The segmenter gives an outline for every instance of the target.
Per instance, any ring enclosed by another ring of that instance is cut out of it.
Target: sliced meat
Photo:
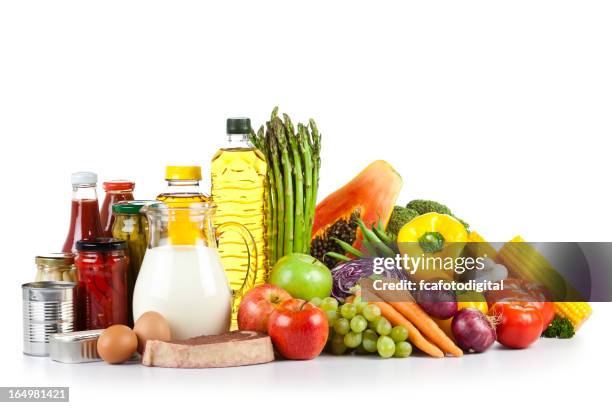
[[[269,336],[251,331],[234,331],[220,335],[202,336],[180,341],[167,342],[156,340],[147,341],[142,361],[142,365],[172,368],[199,368],[230,367],[266,363],[274,360],[274,354],[271,340]]]

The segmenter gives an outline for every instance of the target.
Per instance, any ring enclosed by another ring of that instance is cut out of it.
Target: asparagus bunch
[[[268,122],[259,128],[258,132],[250,135],[251,142],[264,154],[268,165],[267,174],[267,195],[266,199],[268,260],[270,265],[274,265],[282,256],[295,252],[310,253],[311,234],[314,216],[319,178],[321,137],[313,118],[306,125],[299,122],[296,128],[288,115],[283,113],[282,120],[278,115],[278,107],[275,107]]]

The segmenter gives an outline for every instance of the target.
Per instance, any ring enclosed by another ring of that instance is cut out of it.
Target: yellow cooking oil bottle
[[[157,200],[163,202],[170,207],[183,207],[193,203],[201,203],[210,202],[210,197],[203,193],[200,188],[200,182],[202,178],[201,166],[166,166],[166,178],[167,184],[166,190],[157,196]],[[177,211],[168,224],[168,239],[170,244],[175,245],[195,245],[197,238],[202,238],[200,230],[189,218],[188,212],[181,211]]]
[[[211,198],[217,207],[213,219],[216,227],[225,222],[234,222],[242,224],[248,229],[254,240],[257,254],[249,254],[257,257],[256,275],[247,277],[245,273],[249,262],[249,255],[242,237],[237,234],[224,233],[218,239],[219,253],[229,282],[234,294],[232,317],[232,328],[237,328],[236,319],[237,309],[244,294],[254,286],[266,282],[268,275],[268,269],[266,253],[265,227],[266,175],[267,167],[264,155],[249,142],[248,137],[251,130],[250,118],[229,118],[226,123],[227,137],[225,146],[218,150],[211,160]]]

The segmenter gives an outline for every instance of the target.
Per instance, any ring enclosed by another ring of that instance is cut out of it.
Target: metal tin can
[[[36,356],[47,356],[49,352],[49,338],[51,334],[58,333],[73,332],[76,327],[76,284],[71,282],[42,281],[29,283],[22,285],[23,303],[23,350],[24,354]]]
[[[97,351],[97,341],[103,330],[95,330],[81,331],[69,333],[60,333],[51,335],[49,346],[49,355],[52,360],[64,363],[80,363],[100,361],[101,359]]]

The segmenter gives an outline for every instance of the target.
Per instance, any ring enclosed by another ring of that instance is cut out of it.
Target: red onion
[[[486,315],[476,308],[466,308],[458,311],[453,318],[451,325],[452,332],[459,347],[467,351],[472,350],[478,353],[483,352],[489,348],[496,340],[496,332],[494,326]]]
[[[457,311],[456,297],[454,292],[445,290],[420,290],[415,292],[415,299],[417,302],[424,310],[429,315],[438,319],[445,320],[454,316]]]

